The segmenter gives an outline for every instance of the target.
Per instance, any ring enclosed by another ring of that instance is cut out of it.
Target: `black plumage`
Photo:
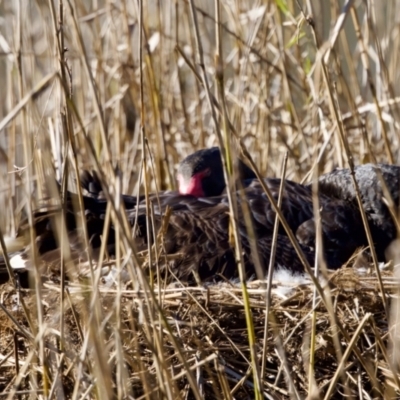
[[[237,270],[232,247],[229,242],[229,207],[226,195],[207,198],[182,197],[179,199],[172,197],[160,207],[155,206],[154,217],[160,227],[167,203],[171,210],[168,229],[164,237],[166,254],[182,254],[173,265],[177,275],[187,276],[190,269],[196,269],[203,280],[213,278],[218,272],[228,278],[237,277]],[[322,215],[323,219],[322,226],[326,260],[330,268],[339,268],[364,241],[363,231],[357,221],[351,223],[356,211],[340,200],[332,200],[322,194],[319,199],[323,209]],[[247,277],[255,274],[255,268],[251,253],[248,232],[244,221],[241,204],[244,200],[248,203],[257,240],[258,247],[264,273],[268,265],[271,252],[272,235],[275,218],[275,213],[272,206],[258,181],[253,181],[244,191],[244,198],[238,197],[238,222],[239,234],[243,249]],[[300,241],[300,245],[310,263],[314,263],[315,231],[313,219],[312,189],[288,180],[285,185],[281,210],[291,229]],[[304,269],[290,241],[282,227],[280,226],[275,263],[275,267],[284,267],[294,272],[302,272]],[[142,218],[135,239],[143,239],[141,248],[145,250],[147,234],[144,216],[144,209],[139,207],[139,214]],[[277,201],[281,179],[265,179],[266,184]],[[137,210],[127,212],[133,225]],[[336,210],[341,210],[343,218],[336,216]],[[347,237],[340,243],[340,237]],[[347,234],[353,239],[348,240]]]
[[[355,167],[355,177],[359,188],[361,199],[369,224],[378,259],[381,261],[385,261],[385,251],[389,245],[397,236],[397,229],[395,221],[388,207],[390,196],[394,206],[395,215],[398,215],[400,182],[400,166],[384,164],[366,164]],[[357,214],[354,218],[361,218],[358,208],[356,193],[351,174],[349,169],[336,169],[329,173],[324,175],[319,178],[319,191],[330,198],[343,200],[357,210]],[[387,195],[384,189],[385,185],[388,191]],[[368,245],[366,240],[364,246]]]
[[[225,183],[220,150],[217,146],[212,148],[199,150],[188,156],[180,163],[177,173],[177,177],[179,182],[179,191],[183,194],[191,194],[197,197],[210,197],[220,195],[225,189]],[[238,179],[242,182],[247,183],[256,178],[255,173],[244,163],[238,158],[234,164],[237,169]]]
[[[181,163],[178,172],[181,192],[163,192],[149,197],[154,209],[154,222],[157,232],[150,236],[146,230],[146,210],[143,197],[122,196],[130,225],[136,227],[133,237],[138,251],[147,249],[149,235],[152,242],[158,234],[168,208],[169,217],[168,225],[161,242],[164,252],[170,256],[168,265],[182,279],[192,279],[191,271],[195,269],[202,280],[214,280],[222,276],[232,278],[238,276],[234,253],[229,235],[229,207],[223,177],[221,158],[217,148],[195,152]],[[325,258],[329,268],[339,268],[359,247],[368,246],[349,170],[335,170],[319,179],[319,191],[320,217]],[[247,202],[250,210],[251,220],[257,239],[257,244],[264,274],[269,263],[275,212],[254,173],[243,163],[239,161],[239,173],[245,188],[242,194],[237,193],[238,203],[238,225],[247,278],[255,274],[255,268],[247,228],[244,222],[242,203]],[[308,260],[312,265],[315,257],[315,222],[313,206],[313,195],[311,185],[302,185],[286,179],[281,210]],[[356,178],[359,183],[363,203],[373,234],[379,257],[383,255],[385,248],[396,235],[395,225],[383,200],[383,190],[375,166],[365,165],[356,168]],[[104,218],[107,202],[102,194],[102,185],[97,177],[86,172],[82,178],[82,185],[88,194],[83,197],[89,240],[93,248],[100,247],[104,226]],[[280,226],[277,244],[275,267],[284,267],[294,272],[300,272],[304,269],[285,231]],[[36,214],[35,227],[39,252],[44,253],[58,246],[52,229],[51,216],[46,212]],[[380,169],[396,205],[399,200],[398,188],[400,167],[380,164]],[[79,218],[72,208],[75,194],[69,193],[67,197],[66,216],[66,227],[71,232],[76,232]],[[268,178],[264,181],[277,201],[281,179]],[[115,251],[115,233],[112,225],[108,233],[107,245],[110,255]]]

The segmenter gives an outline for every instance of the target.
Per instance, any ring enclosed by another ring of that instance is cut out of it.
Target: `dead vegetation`
[[[119,291],[112,286],[99,285],[96,307],[101,311],[100,332],[93,333],[87,324],[93,316],[88,316],[83,301],[91,295],[91,284],[70,284],[62,315],[60,311],[60,284],[49,281],[42,288],[43,330],[42,339],[48,380],[53,384],[53,396],[71,397],[75,390],[82,392],[96,389],[95,365],[99,356],[106,359],[104,367],[110,381],[110,393],[137,398],[164,398],[170,390],[178,396],[194,397],[187,376],[189,369],[200,396],[206,398],[233,398],[242,399],[254,396],[252,373],[242,291],[237,283],[221,283],[206,287],[173,287],[155,290],[155,298],[162,310],[162,317],[157,313],[155,304],[148,300],[148,294],[128,287]],[[311,282],[286,283],[286,291],[277,290],[278,282],[274,284],[267,339],[264,341],[266,307],[265,284],[259,281],[250,282],[248,286],[256,343],[257,361],[264,367],[261,373],[264,398],[304,398],[311,388],[312,398],[327,397],[340,398],[345,395],[379,398],[398,398],[398,378],[390,358],[388,325],[375,276],[371,274],[359,274],[350,268],[335,272],[326,288],[338,328],[332,324],[331,315],[315,294]],[[11,392],[16,378],[16,354],[21,370],[29,358],[36,356],[37,347],[19,301],[24,300],[30,316],[34,314],[35,298],[33,291],[23,291],[19,300],[13,287],[8,284],[2,286],[2,303],[8,313],[1,313],[2,382],[5,392]],[[44,387],[37,358],[25,373],[17,391],[32,391],[32,380],[36,376],[38,388]],[[390,272],[383,277],[386,291],[392,298],[397,299],[396,281]],[[64,319],[62,347],[60,327],[61,319]],[[309,364],[311,348],[313,352],[313,365]],[[92,334],[96,343],[86,343]],[[310,373],[313,384],[310,388]]]
[[[1,236],[15,236],[21,219],[49,200],[57,207],[61,201],[54,182],[62,179],[62,190],[79,190],[74,181],[82,169],[95,169],[104,183],[110,200],[109,219],[117,227],[118,250],[113,279],[106,280],[99,273],[108,261],[101,257],[96,269],[82,277],[62,271],[73,271],[77,260],[68,254],[68,244],[62,240],[63,263],[50,280],[34,269],[30,290],[18,290],[10,281],[0,288],[0,393],[2,398],[211,398],[362,398],[399,398],[398,277],[395,272],[384,272],[380,286],[373,266],[362,275],[357,269],[344,268],[322,283],[321,293],[310,282],[294,283],[284,296],[274,291],[270,302],[263,282],[235,283],[229,282],[203,287],[187,287],[179,283],[158,287],[141,266],[149,260],[133,251],[117,195],[175,188],[174,169],[178,161],[195,149],[227,142],[235,158],[241,146],[251,155],[261,175],[280,176],[283,158],[288,154],[286,177],[300,182],[338,166],[373,161],[399,163],[399,122],[398,93],[399,67],[398,2],[347,2],[341,9],[336,2],[277,1],[264,3],[203,1],[122,2],[73,0],[65,2],[9,1],[0,3],[0,81],[3,101],[0,107]],[[63,226],[61,217],[56,225],[62,239]],[[119,272],[129,274],[128,284]],[[87,248],[84,234],[80,242]]]

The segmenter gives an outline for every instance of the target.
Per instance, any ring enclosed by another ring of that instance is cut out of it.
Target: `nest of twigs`
[[[2,351],[0,387],[3,393],[12,393],[18,371],[18,393],[25,399],[35,382],[47,379],[54,394],[68,398],[79,392],[89,394],[101,375],[109,392],[128,398],[160,398],[172,395],[179,398],[254,398],[254,378],[241,284],[228,282],[202,287],[177,287],[155,288],[153,300],[147,292],[131,289],[131,283],[122,285],[100,284],[97,299],[88,283],[69,283],[64,296],[64,312],[60,312],[60,285],[48,280],[41,290],[42,317],[36,307],[36,292],[32,290],[17,291],[9,284],[3,285],[0,333]],[[284,291],[278,282],[274,281],[266,335],[266,283],[259,281],[248,282],[248,287],[255,338],[254,347],[264,398],[303,398],[308,394],[317,398],[336,398],[363,393],[374,398],[397,398],[400,394],[398,377],[391,366],[391,357],[395,356],[384,306],[374,271],[361,274],[352,268],[344,268],[331,275],[323,285],[326,298],[325,302],[317,295],[310,280],[286,283]],[[387,293],[394,293],[390,299],[392,312],[396,306],[396,281],[392,272],[384,272],[381,280]],[[27,368],[33,362],[37,368]],[[37,325],[43,328],[36,333]],[[26,374],[20,371],[26,367]],[[44,323],[38,324],[40,317]]]
[[[369,162],[400,163],[400,90],[398,2],[270,1],[264,2],[193,0],[169,1],[0,1],[0,86],[2,90],[0,109],[0,234],[14,238],[24,215],[30,215],[49,196],[59,205],[55,180],[71,185],[83,169],[96,170],[113,193],[135,195],[176,188],[174,172],[179,161],[195,150],[225,143],[233,150],[243,144],[263,176],[282,177],[299,182],[310,182],[316,173],[330,172],[334,168]],[[32,278],[29,291],[8,283],[0,286],[0,396],[11,398],[43,398],[101,399],[270,398],[400,398],[397,322],[397,279],[388,271],[380,282],[375,271],[361,275],[347,267],[324,280],[324,299],[311,283],[296,282],[285,294],[273,293],[268,314],[265,283],[248,282],[251,315],[245,312],[245,292],[240,284],[224,283],[205,287],[157,286],[151,282],[96,281],[96,276],[82,279],[72,275],[64,287],[58,262]],[[124,260],[138,266],[143,260]],[[281,166],[288,156],[286,175]],[[48,272],[54,279],[42,279]]]

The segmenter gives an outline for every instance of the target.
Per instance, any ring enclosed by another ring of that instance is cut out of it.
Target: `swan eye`
[[[200,173],[202,177],[210,176],[211,174],[211,168],[207,168]]]

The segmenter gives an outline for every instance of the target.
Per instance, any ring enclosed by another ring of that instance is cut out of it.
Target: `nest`
[[[254,398],[256,385],[262,388],[263,398],[274,399],[299,398],[340,398],[350,395],[370,394],[372,398],[396,398],[400,397],[399,378],[396,368],[396,332],[389,336],[388,321],[376,275],[372,271],[361,274],[352,268],[344,268],[331,275],[323,285],[327,301],[321,301],[309,279],[293,280],[282,289],[282,284],[274,281],[266,334],[266,282],[254,281],[247,284],[254,339],[250,339],[242,288],[239,283],[226,282],[202,287],[178,287],[154,288],[152,293],[123,284],[102,283],[94,293],[89,282],[69,283],[65,292],[63,312],[61,312],[60,284],[48,280],[40,290],[43,317],[37,310],[37,291],[16,291],[9,283],[2,286],[0,386],[2,392],[28,397],[34,383],[54,394],[70,398],[79,393],[87,398],[96,397],[96,390],[107,390],[111,396],[159,398],[173,396],[179,398]],[[392,271],[382,274],[383,287],[389,298],[391,326],[396,327],[397,282]]]

